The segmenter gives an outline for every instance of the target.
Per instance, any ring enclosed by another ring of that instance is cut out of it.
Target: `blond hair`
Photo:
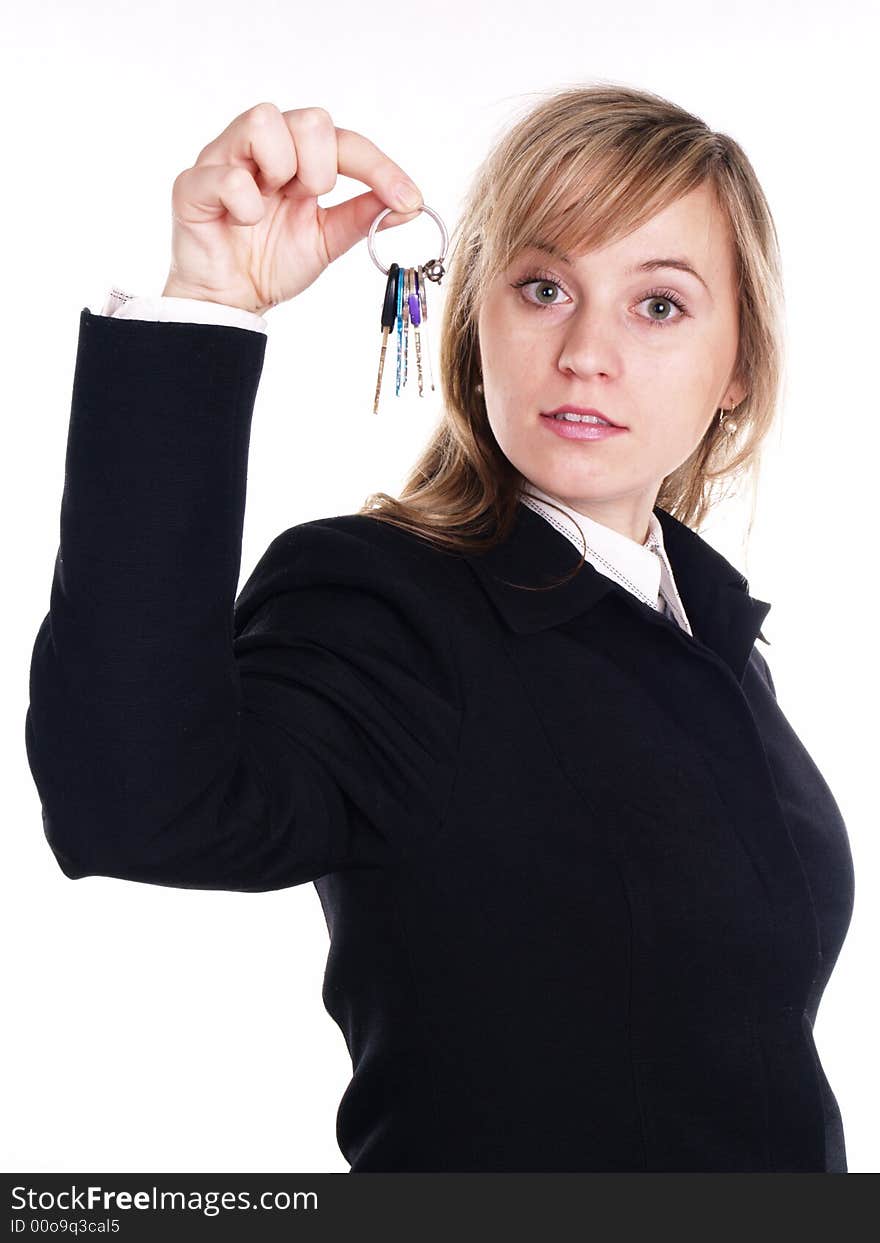
[[[693,454],[662,482],[655,503],[695,529],[735,481],[757,481],[761,445],[773,422],[782,385],[784,349],[783,293],[777,235],[770,209],[748,158],[732,137],[712,131],[702,120],[658,95],[624,85],[596,84],[558,90],[534,106],[502,135],[476,172],[453,238],[441,325],[440,376],[444,405],[441,419],[397,497],[374,491],[358,512],[405,528],[448,550],[482,551],[506,537],[513,522],[523,479],[496,444],[480,390],[481,368],[477,321],[490,282],[536,239],[569,253],[600,247],[628,234],[671,203],[703,184],[711,186],[728,221],[734,249],[740,335],[734,375],[743,381],[748,394],[735,410],[738,433],[729,436],[714,418]]]

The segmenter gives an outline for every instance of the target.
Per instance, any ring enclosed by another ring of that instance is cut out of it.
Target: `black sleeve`
[[[29,765],[40,796],[45,835],[63,872],[72,879],[97,874],[185,888],[263,891],[302,883],[334,870],[391,863],[407,850],[408,836],[440,818],[457,758],[461,698],[450,640],[431,601],[384,542],[371,538],[374,519],[352,515],[306,523],[275,538],[237,599],[251,420],[267,337],[232,326],[118,320],[82,310],[74,381],[58,548],[47,613],[33,645],[25,735]]]

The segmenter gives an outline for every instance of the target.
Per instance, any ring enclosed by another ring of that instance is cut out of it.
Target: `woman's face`
[[[702,186],[678,200],[621,241],[568,262],[541,249],[526,250],[493,283],[478,318],[484,394],[490,426],[503,453],[521,474],[552,496],[642,543],[662,480],[690,456],[721,407],[739,403],[746,391],[731,384],[739,337],[734,254],[725,219],[708,188]],[[592,409],[625,429],[594,439],[576,439],[559,434],[560,423],[541,414],[571,406]],[[657,260],[687,262],[698,275],[661,264]]]

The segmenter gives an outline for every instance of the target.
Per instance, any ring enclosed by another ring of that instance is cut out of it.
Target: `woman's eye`
[[[535,294],[537,301],[527,298],[526,299],[531,305],[552,307],[559,304],[557,300],[548,300],[543,297],[544,294],[560,293],[564,292],[558,282],[546,278],[534,277],[528,277],[515,283],[515,288],[526,288],[530,286],[535,286]]]
[[[547,299],[545,302],[544,295],[563,294],[561,288],[556,282],[543,280],[535,283],[535,295],[540,304],[547,305],[554,305],[558,302],[559,298]]]
[[[688,313],[681,299],[671,290],[653,290],[644,295],[636,305],[653,304],[654,313],[639,316],[650,326],[662,327],[684,317]],[[514,288],[524,290],[534,286],[534,296],[527,296],[523,293],[524,300],[531,306],[540,309],[551,308],[562,305],[559,295],[568,296],[559,282],[554,279],[535,275],[531,275],[513,283]]]
[[[663,311],[661,318],[647,317],[651,325],[663,326],[668,322],[672,322],[683,317],[686,312],[683,303],[671,293],[653,293],[642,299],[642,303],[655,304]]]

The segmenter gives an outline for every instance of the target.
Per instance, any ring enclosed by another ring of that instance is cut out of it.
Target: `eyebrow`
[[[691,274],[700,282],[711,296],[711,292],[706,282],[696,269],[685,259],[672,257],[657,258],[649,259],[625,269],[625,275],[633,275],[640,272],[648,272],[665,268],[683,271]],[[572,267],[572,259],[550,243],[534,242],[533,247],[552,255]]]

